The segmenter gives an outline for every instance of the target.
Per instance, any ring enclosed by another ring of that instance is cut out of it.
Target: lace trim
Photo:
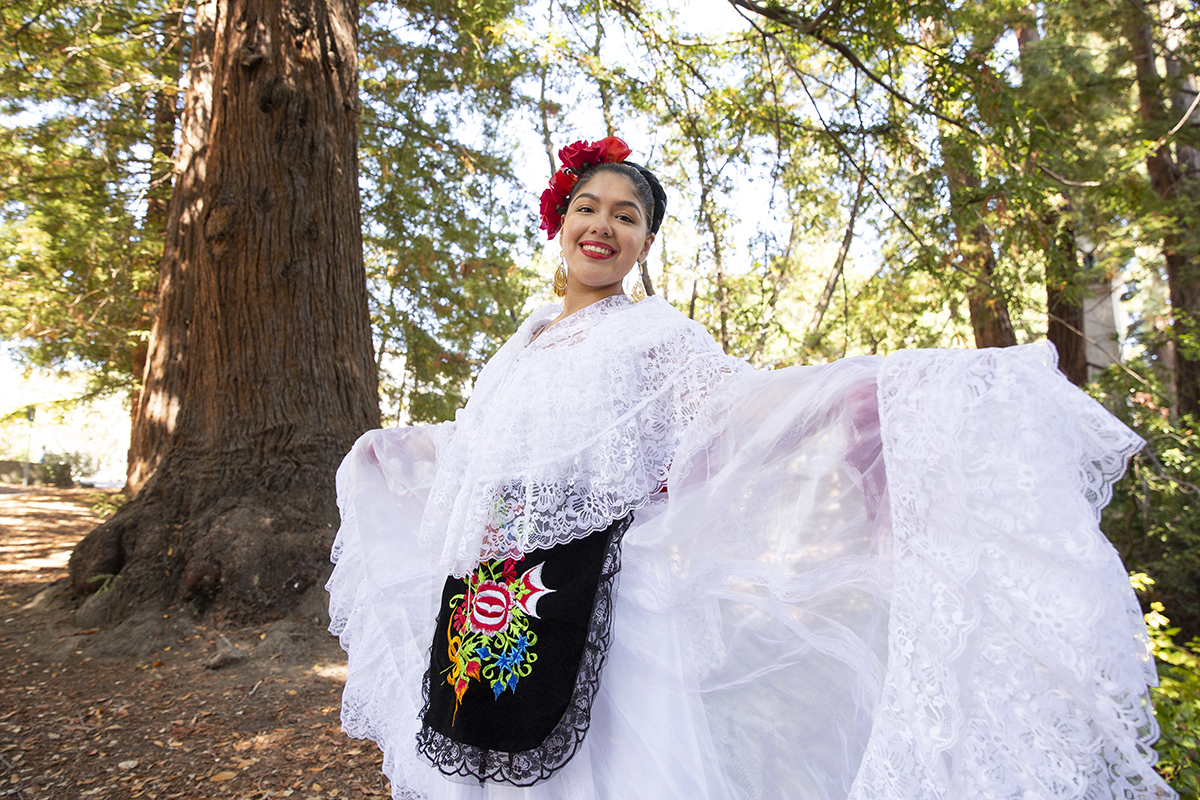
[[[663,302],[651,299],[634,307],[625,302],[597,303],[557,324],[529,345],[531,331],[549,312],[537,311],[485,369],[467,408],[458,415],[453,436],[438,446],[438,476],[432,488],[420,532],[421,543],[444,571],[462,578],[480,561],[511,558],[585,537],[638,508],[663,486],[681,436],[715,389],[730,376],[748,369],[744,362],[726,356],[702,328]]]
[[[435,768],[448,777],[464,781],[505,783],[517,786],[530,786],[548,779],[569,762],[582,743],[590,726],[592,705],[599,688],[600,674],[612,642],[612,611],[621,559],[620,552],[621,540],[633,520],[630,514],[617,524],[608,544],[589,627],[588,636],[570,703],[563,717],[543,743],[536,749],[513,753],[493,751],[456,742],[424,725],[417,737],[417,749]],[[426,670],[422,688],[425,704],[420,716],[427,714],[429,706],[430,674]]]

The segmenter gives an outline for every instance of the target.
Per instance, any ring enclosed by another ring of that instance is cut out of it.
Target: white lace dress
[[[1146,690],[1156,679],[1138,606],[1119,558],[1098,529],[1098,514],[1139,439],[1056,372],[1049,346],[976,351],[918,351],[761,373],[723,355],[704,331],[657,298],[633,305],[621,296],[596,303],[533,337],[560,309],[538,310],[482,371],[470,402],[452,424],[373,431],[359,440],[337,474],[342,519],[330,582],[332,629],[350,655],[341,721],[348,734],[377,741],[396,798],[892,798],[1173,798],[1153,769],[1155,725]],[[612,634],[585,736],[565,765],[530,786],[447,777],[417,751],[431,643],[446,575],[469,575],[483,560],[515,558],[604,529],[631,512],[611,614]]]

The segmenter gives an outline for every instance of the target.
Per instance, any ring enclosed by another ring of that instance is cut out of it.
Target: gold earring
[[[645,261],[638,262],[638,270],[636,282],[631,292],[631,300],[635,303],[645,300],[647,296],[644,285],[644,276]]]
[[[560,297],[564,297],[566,293],[567,279],[567,274],[565,261],[565,257],[560,250],[560,263],[555,273],[553,281],[553,291],[556,296]]]

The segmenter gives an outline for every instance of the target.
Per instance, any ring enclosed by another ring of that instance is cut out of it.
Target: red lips
[[[586,241],[580,243],[579,248],[583,254],[591,258],[601,259],[613,256],[617,252],[614,248],[602,242]],[[603,253],[586,250],[583,248],[586,246],[596,247],[603,250]]]

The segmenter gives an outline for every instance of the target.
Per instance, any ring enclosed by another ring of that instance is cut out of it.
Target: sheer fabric
[[[573,758],[549,780],[527,787],[447,781],[416,753],[422,682],[447,555],[461,551],[465,540],[426,520],[444,471],[464,464],[456,439],[477,408],[452,425],[370,432],[350,452],[337,477],[343,521],[333,553],[338,565],[330,582],[332,627],[351,657],[341,716],[347,733],[379,742],[395,797],[466,798],[1020,798],[1173,797],[1152,769],[1156,732],[1145,689],[1155,678],[1138,607],[1118,558],[1096,525],[1110,485],[1141,441],[1053,370],[1053,351],[1044,345],[996,351],[920,351],[767,372],[748,371],[697,345],[683,361],[714,380],[661,380],[673,410],[639,417],[672,426],[655,467],[638,468],[646,495],[609,504],[614,519],[638,506],[623,543],[622,568],[612,611],[613,635],[586,737]],[[568,350],[605,329],[611,349],[622,350],[624,330],[585,323],[545,342]],[[494,398],[528,341],[518,334],[504,368],[484,370]],[[538,411],[568,402],[567,394],[550,395]],[[648,350],[631,334],[630,358]],[[531,431],[539,420],[528,419],[506,429]]]

